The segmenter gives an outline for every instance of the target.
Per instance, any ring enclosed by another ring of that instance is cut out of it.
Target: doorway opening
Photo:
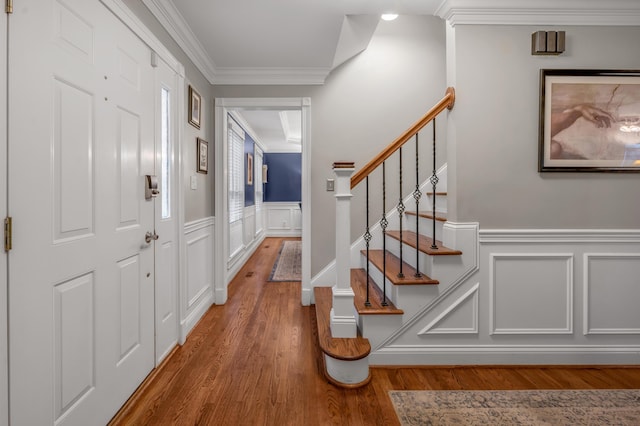
[[[216,102],[216,211],[218,234],[222,236],[216,240],[216,303],[220,304],[226,301],[228,284],[264,238],[270,235],[301,237],[302,305],[309,305],[311,299],[310,276],[310,154],[311,150],[310,117],[310,98],[218,98]],[[275,184],[284,180],[290,184],[286,187]],[[241,164],[244,169],[239,175],[237,169]],[[236,182],[242,176],[242,183]],[[243,144],[240,152],[240,139]]]

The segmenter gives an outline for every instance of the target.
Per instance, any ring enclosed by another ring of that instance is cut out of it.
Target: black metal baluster
[[[399,271],[397,275],[398,278],[404,278],[403,269],[403,215],[405,210],[405,206],[402,198],[403,194],[402,189],[403,178],[402,167],[402,147],[400,147],[399,152],[399,202],[397,207],[399,219],[399,239],[400,243],[399,254],[400,260]]]
[[[433,170],[430,179],[432,186],[433,197],[432,212],[433,216],[432,220],[433,230],[433,238],[432,242],[431,249],[438,249],[436,241],[436,187],[439,180],[436,173],[436,121],[434,117],[433,122]]]
[[[419,269],[420,252],[419,249],[419,221],[420,217],[419,212],[419,201],[422,195],[420,190],[419,171],[419,140],[418,133],[416,133],[415,138],[416,141],[415,146],[415,160],[416,158],[415,171],[416,183],[415,190],[413,193],[413,197],[416,203],[416,263],[415,268],[416,270],[415,277],[418,278],[422,276]]]
[[[386,162],[382,162],[382,167],[383,190],[382,205],[382,217],[380,221],[380,225],[382,230],[383,242],[383,300],[381,304],[383,306],[387,306],[388,304],[386,300],[386,230],[388,223],[386,216]]]
[[[370,284],[369,271],[369,257],[370,243],[372,236],[370,232],[369,223],[369,178],[367,175],[366,180],[366,231],[364,235],[364,239],[366,243],[366,297],[365,306],[371,307],[371,303],[369,297]]]

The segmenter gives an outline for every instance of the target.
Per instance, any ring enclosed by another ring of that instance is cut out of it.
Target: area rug
[[[568,425],[640,425],[640,390],[526,390],[521,391],[388,391],[400,422],[403,426],[414,425]]]
[[[278,256],[274,265],[272,271],[269,281],[301,281],[301,251],[302,245],[301,241],[283,241]]]

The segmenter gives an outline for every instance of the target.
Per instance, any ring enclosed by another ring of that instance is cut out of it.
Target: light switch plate
[[[326,191],[334,191],[335,189],[335,183],[334,179],[327,179],[326,186]]]
[[[197,188],[197,176],[193,175],[190,178],[190,187],[192,190],[196,190]]]

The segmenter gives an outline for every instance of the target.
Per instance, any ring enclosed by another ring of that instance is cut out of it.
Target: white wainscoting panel
[[[294,236],[301,236],[302,228],[302,219],[300,205],[296,202],[270,202],[264,203],[264,207],[266,218],[266,229],[265,231],[267,236],[277,236],[281,237]]]
[[[472,288],[465,292],[461,297],[457,299],[423,329],[417,335],[436,334],[477,334],[478,330],[479,283],[476,283]]]
[[[490,303],[489,309],[492,334],[571,334],[573,330],[573,254],[541,254],[533,253],[511,254],[495,254],[490,255],[489,271]]]
[[[243,242],[245,246],[250,244],[254,240],[256,233],[256,213],[255,206],[251,205],[244,208],[244,220],[243,218],[244,225],[243,238]]]
[[[187,335],[206,311],[214,302],[214,285],[213,281],[214,273],[214,218],[210,217],[185,224],[184,234],[186,245],[186,281],[181,283],[180,311],[181,315],[181,343],[185,340]]]
[[[640,334],[640,309],[638,305],[640,301],[640,253],[585,253],[584,261],[584,334]]]
[[[424,301],[425,307],[409,318],[403,318],[402,323],[395,331],[386,330],[387,337],[377,335],[368,360],[374,365],[530,364],[640,364],[640,311],[637,307],[640,294],[640,230],[484,230],[478,232],[478,270],[464,277],[458,286],[451,291],[445,290],[434,299]],[[477,327],[473,322],[473,309],[477,309]]]

